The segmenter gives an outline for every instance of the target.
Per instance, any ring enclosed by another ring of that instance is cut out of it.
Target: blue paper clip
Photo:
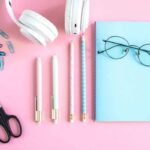
[[[6,53],[2,51],[0,51],[0,56],[6,56]]]
[[[9,35],[7,33],[0,29],[0,36],[5,39],[6,44],[10,52],[10,53],[14,53],[15,51],[13,44],[9,39]],[[6,53],[2,51],[0,51],[0,70],[4,70],[4,58],[6,55]],[[4,47],[3,46],[3,44],[0,44],[0,48]]]
[[[3,38],[8,39],[9,39],[9,38],[8,34],[0,29],[0,34]]]
[[[14,53],[15,51],[14,47],[11,41],[6,41],[7,46],[10,52],[10,53]]]
[[[0,70],[4,70],[4,57],[0,56]]]

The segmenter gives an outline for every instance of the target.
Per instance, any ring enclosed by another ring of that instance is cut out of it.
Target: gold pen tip
[[[58,122],[58,120],[53,120],[54,124],[57,124]]]
[[[73,123],[74,121],[74,115],[72,114],[70,114],[69,119],[70,123]]]
[[[41,123],[42,117],[42,112],[40,111],[36,111],[35,114],[35,122],[39,123],[40,121]]]
[[[84,122],[88,121],[87,120],[87,114],[83,113],[81,117],[81,120]]]
[[[51,116],[54,123],[57,123],[58,121],[59,116],[58,118],[59,115],[58,114],[58,109],[52,109],[52,114],[51,115],[53,116]]]

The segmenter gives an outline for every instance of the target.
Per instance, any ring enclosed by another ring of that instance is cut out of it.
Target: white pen
[[[52,58],[52,63],[53,77],[53,90],[52,105],[52,119],[56,124],[58,121],[59,114],[58,110],[58,106],[59,108],[58,103],[58,59],[56,55],[55,54]]]
[[[37,58],[36,61],[36,92],[35,107],[35,120],[36,122],[40,122],[42,119],[42,63],[41,58]]]
[[[74,120],[74,45],[73,40],[70,44],[70,113],[69,118],[70,122],[73,122]]]

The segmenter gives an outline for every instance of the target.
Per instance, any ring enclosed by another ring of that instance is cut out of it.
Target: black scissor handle
[[[16,116],[12,115],[7,115],[7,121],[8,129],[11,135],[12,136],[16,138],[20,137],[22,134],[22,128],[21,124],[19,120]],[[16,127],[17,131],[18,132],[14,132],[13,128],[12,130],[11,121],[10,123],[11,120],[14,121],[17,128]]]
[[[16,116],[12,115],[10,115],[6,114],[6,113],[2,107],[1,105],[0,108],[0,125],[4,131],[4,135],[6,135],[6,139],[5,137],[3,141],[3,137],[0,137],[0,142],[4,143],[8,143],[10,141],[11,137],[13,137],[17,138],[21,136],[22,134],[22,128],[21,124],[19,120]],[[13,123],[10,121],[12,121],[16,124],[14,124],[16,129],[18,130],[13,130]]]
[[[0,141],[2,143],[8,143],[10,141],[11,137],[11,136],[8,130],[5,125],[1,122],[0,125],[1,130],[2,128],[1,132],[2,130],[4,137],[1,137],[3,135],[0,135]]]

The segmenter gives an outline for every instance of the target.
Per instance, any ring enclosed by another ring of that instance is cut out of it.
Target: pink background
[[[5,70],[0,73],[0,101],[8,113],[17,115],[20,119],[23,127],[23,134],[21,138],[16,139],[12,139],[10,143],[6,145],[0,144],[0,149],[3,150],[32,150],[34,149],[39,150],[43,149],[60,150],[60,149],[65,150],[69,149],[72,150],[108,150],[112,149],[117,150],[134,150],[132,149],[141,150],[150,150],[150,123],[97,123],[93,121],[94,105],[94,25],[94,21],[99,20],[150,20],[150,4],[149,0],[91,0],[90,25],[86,35],[87,39],[87,91],[88,111],[89,119],[87,123],[80,122],[80,113],[81,89],[80,82],[81,70],[80,65],[81,61],[80,56],[80,51],[79,44],[80,46],[79,36],[73,37],[67,36],[64,31],[64,20],[65,0],[31,0],[13,0],[16,15],[19,16],[24,9],[31,9],[41,13],[52,21],[58,28],[59,32],[59,36],[55,42],[49,45],[46,49],[38,45],[32,44],[19,33],[19,29],[9,18],[4,5],[4,0],[0,0],[0,27],[9,33],[14,44],[16,51],[14,55],[9,54],[5,60]],[[51,55],[57,54],[59,58],[60,88],[60,119],[57,125],[53,124],[50,119],[50,103],[52,92],[51,67],[50,63]],[[35,86],[35,76],[34,72],[35,64],[35,59],[37,56],[41,56],[43,61],[43,101],[44,118],[41,124],[36,124],[34,121],[34,108]],[[68,119],[69,84],[69,55],[68,44],[71,39],[75,40],[76,49],[75,56],[75,105],[76,119],[74,124],[70,124],[67,119]]]

